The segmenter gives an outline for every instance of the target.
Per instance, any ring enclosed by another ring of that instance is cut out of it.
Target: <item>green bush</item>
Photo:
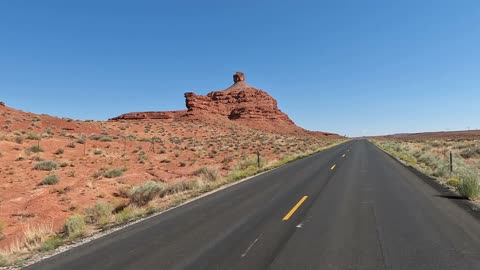
[[[143,206],[156,197],[164,196],[166,190],[164,184],[153,181],[149,181],[139,186],[133,187],[129,195],[130,201],[134,204],[139,206]]]
[[[37,153],[45,151],[39,146],[31,146],[28,150],[34,153]]]
[[[56,169],[57,169],[58,165],[56,162],[48,160],[46,160],[37,163],[34,168],[36,170],[50,171]]]
[[[40,248],[41,251],[50,251],[55,249],[63,244],[63,239],[58,236],[52,236],[47,239],[47,240],[43,242]]]
[[[460,184],[460,180],[457,178],[449,178],[446,182],[447,185],[453,187],[458,188],[458,187]]]
[[[83,216],[78,214],[74,214],[76,215],[69,216],[66,221],[64,225],[64,230],[66,235],[70,238],[76,238],[82,236],[84,236],[86,231],[86,224]]]
[[[54,185],[58,183],[59,181],[58,175],[52,174],[47,176],[40,182],[40,185]]]
[[[115,220],[119,223],[125,223],[131,220],[135,217],[134,213],[131,207],[127,207],[122,210],[115,215]]]
[[[110,170],[104,173],[104,177],[109,178],[113,178],[118,177],[123,175],[123,171],[119,169],[114,169]]]
[[[472,200],[476,199],[480,197],[480,182],[477,175],[473,173],[464,173],[466,174],[462,175],[461,180],[458,186],[458,190],[461,195],[467,198]]]
[[[38,140],[42,137],[40,135],[31,133],[27,135],[27,139],[30,140]]]
[[[93,224],[97,224],[103,226],[109,223],[111,219],[112,216],[113,206],[107,202],[99,201],[93,207],[85,209],[85,221],[88,223]]]

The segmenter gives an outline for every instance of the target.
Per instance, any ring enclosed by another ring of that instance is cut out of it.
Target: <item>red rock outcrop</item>
[[[266,92],[255,88],[246,83],[244,73],[238,71],[233,77],[234,84],[225,90],[218,91],[214,91],[204,96],[189,92],[185,93],[187,111],[165,112],[141,112],[129,113],[110,119],[113,120],[169,119],[177,120],[182,119],[209,120],[216,119],[231,120],[255,129],[265,130],[270,132],[285,133],[306,134],[318,136],[337,136],[336,134],[308,131],[296,126],[294,122],[284,113],[277,107],[277,101]]]
[[[112,120],[132,120],[153,119],[172,120],[176,120],[181,117],[184,116],[187,111],[186,110],[184,111],[165,111],[161,112],[161,111],[139,112],[134,112],[123,114],[119,116],[109,119]]]

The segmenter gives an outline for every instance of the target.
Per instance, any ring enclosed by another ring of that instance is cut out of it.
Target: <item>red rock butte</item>
[[[248,127],[275,133],[338,137],[338,135],[330,133],[309,131],[299,127],[284,113],[277,107],[277,101],[266,92],[255,88],[246,83],[244,73],[240,72],[236,72],[233,76],[234,84],[225,90],[211,92],[205,96],[199,95],[192,92],[185,93],[186,103],[187,110],[179,111],[151,112],[137,112],[127,113],[109,120],[134,120],[155,119],[179,121],[182,120],[229,120]]]

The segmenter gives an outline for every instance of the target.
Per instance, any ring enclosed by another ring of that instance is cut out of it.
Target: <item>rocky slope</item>
[[[245,76],[242,72],[238,72],[233,76],[234,84],[225,90],[211,92],[205,96],[195,94],[191,92],[185,93],[187,111],[161,112],[139,112],[129,113],[110,119],[113,120],[134,120],[149,119],[184,120],[230,120],[249,127],[270,132],[286,134],[298,134],[320,136],[327,136],[338,137],[338,135],[324,132],[311,132],[296,126],[294,122],[284,113],[277,107],[277,101],[266,92],[255,88],[246,83]]]

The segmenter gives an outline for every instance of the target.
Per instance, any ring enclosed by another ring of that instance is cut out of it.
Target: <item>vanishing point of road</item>
[[[240,183],[167,212],[72,249],[31,266],[26,269],[64,269],[75,270],[98,269],[134,270],[147,269],[243,269],[247,270],[262,269],[406,269],[410,270],[429,269],[480,269],[480,225],[479,212],[464,207],[463,202],[451,197],[386,154],[365,140],[347,142]]]

